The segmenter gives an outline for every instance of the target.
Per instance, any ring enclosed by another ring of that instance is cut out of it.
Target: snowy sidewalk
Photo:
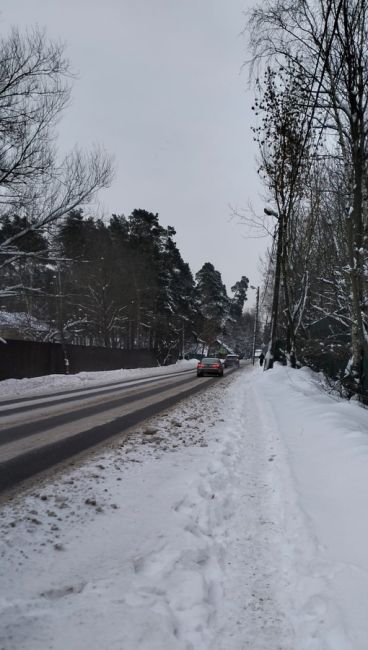
[[[366,509],[368,493],[368,412],[357,405],[339,401],[322,392],[311,372],[277,367],[267,373],[247,368],[221,381],[214,380],[214,387],[151,421],[150,430],[140,427],[128,445],[113,444],[107,451],[30,491],[26,497],[15,499],[0,509],[0,649],[6,650],[208,650],[366,650],[368,634],[368,555]]]

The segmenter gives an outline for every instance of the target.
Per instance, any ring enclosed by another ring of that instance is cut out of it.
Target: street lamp
[[[259,300],[259,286],[256,287],[250,284],[250,288],[256,290],[256,303],[255,316],[253,334],[252,355],[252,363],[254,366],[255,360],[255,356],[256,342],[258,323]]]

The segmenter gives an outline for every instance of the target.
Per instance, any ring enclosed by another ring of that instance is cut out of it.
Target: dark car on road
[[[219,358],[209,357],[204,357],[197,365],[197,377],[202,377],[206,375],[213,375],[222,377],[224,372],[223,368],[223,364]]]
[[[224,367],[234,367],[239,368],[240,365],[239,356],[234,354],[230,354],[225,357]]]

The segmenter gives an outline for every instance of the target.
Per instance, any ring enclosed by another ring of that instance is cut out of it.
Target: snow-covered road
[[[0,512],[0,649],[10,650],[240,650],[366,650],[368,634],[368,527],[365,514],[368,492],[368,412],[356,404],[342,402],[322,392],[316,377],[306,370],[294,371],[280,366],[264,374],[258,367],[236,373],[223,381],[214,380],[214,387],[138,428],[128,445],[113,444],[104,452],[3,505]]]

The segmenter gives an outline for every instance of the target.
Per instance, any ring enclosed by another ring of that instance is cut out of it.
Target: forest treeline
[[[313,0],[274,2],[265,0],[249,13],[250,44],[252,53],[251,70],[256,86],[254,137],[259,146],[259,174],[266,188],[269,205],[263,224],[273,236],[265,277],[263,303],[272,320],[268,335],[269,348],[268,363],[280,347],[290,360],[298,359],[316,369],[325,369],[332,378],[340,378],[349,394],[368,392],[368,170],[368,32],[367,5],[364,0]]]
[[[221,341],[240,353],[251,352],[254,315],[244,315],[243,311],[249,281],[244,275],[232,288],[232,297],[228,296],[220,274],[210,262],[205,263],[194,278],[188,264],[184,262],[174,240],[175,228],[160,226],[158,215],[144,210],[134,210],[129,217],[113,215],[108,223],[91,217],[85,217],[80,209],[72,211],[49,232],[30,231],[18,241],[19,255],[1,270],[2,309],[24,315],[22,327],[25,335],[44,340],[130,349],[143,348],[154,350],[160,362],[190,351],[202,352],[221,347]],[[5,215],[0,230],[0,245],[28,226],[26,217]]]

